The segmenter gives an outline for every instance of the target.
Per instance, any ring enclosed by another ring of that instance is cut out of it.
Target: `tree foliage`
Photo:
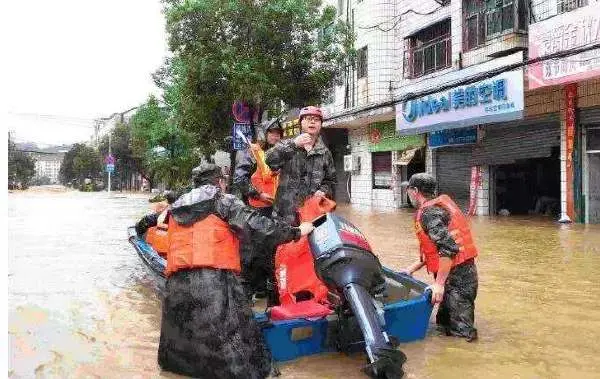
[[[17,150],[15,145],[9,138],[8,143],[8,182],[14,185],[20,183],[22,189],[27,188],[35,174],[35,160],[22,151]]]
[[[147,102],[140,107],[130,121],[132,137],[132,158],[143,163],[143,167],[148,176],[153,179],[165,182],[169,188],[174,188],[188,182],[192,168],[199,160],[193,150],[192,137],[190,133],[177,126],[166,109],[160,106],[156,98],[151,96]]]
[[[143,157],[137,157],[133,151],[133,143],[131,127],[124,123],[118,123],[110,134],[110,141],[111,153],[115,158],[115,169],[112,182],[113,184],[120,183],[120,188],[127,186],[132,173],[140,173],[145,177],[144,162]],[[106,157],[109,152],[109,136],[105,135],[99,143],[98,149],[102,157]]]
[[[309,103],[320,103],[324,94],[344,68],[352,38],[346,25],[336,20],[334,7],[322,8],[320,0],[232,0],[225,2],[217,0],[164,0],[169,45],[173,55],[155,75],[155,81],[164,91],[164,98],[175,124],[193,133],[195,145],[205,153],[212,153],[232,127],[231,106],[234,100],[246,100],[258,113],[266,109],[279,110],[282,103],[289,107],[302,106]]]
[[[102,161],[99,152],[95,149],[84,144],[74,144],[70,150],[65,155],[63,159],[59,173],[59,178],[61,183],[66,184],[76,181],[81,184],[85,178],[98,179],[102,177]]]

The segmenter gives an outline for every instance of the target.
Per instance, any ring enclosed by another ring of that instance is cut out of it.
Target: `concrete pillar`
[[[566,128],[565,113],[564,109],[561,110],[560,123],[560,184],[561,196],[560,200],[561,208],[561,212],[559,222],[573,222],[570,218],[567,213],[567,150],[566,146],[567,142],[566,137]]]
[[[489,166],[485,165],[480,167],[481,173],[481,183],[478,189],[477,194],[477,200],[476,215],[481,216],[488,216],[490,213],[489,205],[490,205],[489,199],[491,195],[490,192],[490,171]]]

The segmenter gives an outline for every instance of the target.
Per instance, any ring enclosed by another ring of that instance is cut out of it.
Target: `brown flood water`
[[[126,228],[147,210],[147,195],[125,195],[108,198],[106,194],[22,192],[8,195],[9,266],[8,326],[9,334],[9,378],[51,377],[104,378],[175,378],[179,376],[161,372],[156,362],[160,315],[160,301],[152,281],[126,239]],[[408,357],[406,378],[600,378],[600,346],[598,342],[600,319],[600,226],[559,225],[547,219],[512,218],[473,218],[474,234],[481,253],[478,263],[480,282],[476,313],[479,341],[469,344],[462,340],[436,335],[433,325],[426,340],[401,346]],[[363,231],[385,265],[399,270],[417,258],[411,211],[379,213],[342,207],[339,211]],[[365,378],[359,370],[365,361],[363,357],[331,353],[302,359],[281,365],[282,378]],[[417,277],[430,282],[423,271]]]

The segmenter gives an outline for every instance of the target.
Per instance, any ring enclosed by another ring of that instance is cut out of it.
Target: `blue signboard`
[[[396,105],[396,128],[399,134],[406,135],[426,133],[446,129],[454,129],[483,124],[507,121],[522,118],[524,109],[523,74],[521,69],[500,74],[492,78],[483,80],[469,85],[458,86],[449,90],[432,94]]]
[[[110,173],[114,172],[114,168],[115,168],[114,164],[106,164],[106,172]]]
[[[232,130],[233,144],[233,150],[243,150],[248,148],[248,145],[244,141],[238,134],[238,132],[243,133],[246,137],[248,141],[252,141],[252,131],[250,123],[234,123]]]
[[[473,144],[477,142],[477,131],[476,127],[470,127],[472,128],[449,129],[431,132],[428,137],[428,143],[431,148],[436,148],[444,146],[456,145]]]

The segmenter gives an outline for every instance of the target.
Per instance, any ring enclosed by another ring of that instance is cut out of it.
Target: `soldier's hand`
[[[268,194],[263,192],[259,195],[260,199],[267,202],[271,202],[271,203],[275,200]]]
[[[314,194],[314,196],[319,197],[325,197],[325,193],[323,191],[319,190],[317,190]]]
[[[431,289],[432,293],[431,303],[434,304],[439,303],[442,301],[444,293],[444,286],[441,285],[437,283],[435,283],[427,287]]]
[[[304,236],[308,234],[314,230],[314,225],[310,222],[304,222],[299,225],[299,227],[301,232],[301,236]]]
[[[312,140],[311,136],[307,133],[301,133],[301,134],[294,138],[294,144],[298,147],[302,147],[312,142]]]

